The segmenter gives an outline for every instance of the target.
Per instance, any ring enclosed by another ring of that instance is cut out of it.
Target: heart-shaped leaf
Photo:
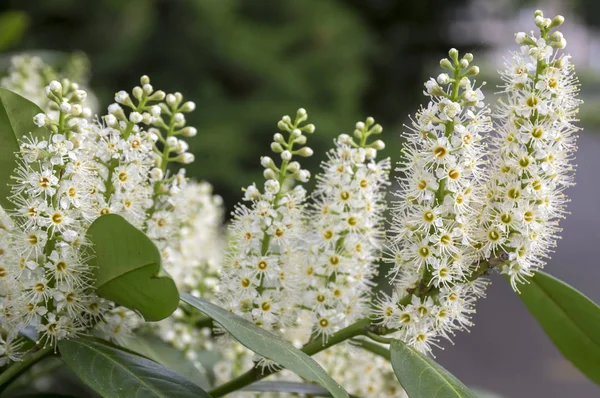
[[[529,283],[519,287],[521,292],[520,297],[527,307],[562,354],[595,383],[600,384],[600,307],[580,292],[567,284],[543,272],[538,271]]]
[[[168,398],[166,397],[193,398],[211,397],[210,395],[195,384],[176,373],[148,359],[123,351],[94,339],[79,338],[70,340],[61,340],[58,344],[61,357],[68,367],[85,383],[102,396],[110,398],[147,397]]]
[[[391,360],[393,369],[400,383],[410,398],[477,398],[477,396],[470,390],[458,379],[440,365],[431,359],[419,353],[399,340],[393,340],[390,346]]]
[[[236,339],[246,347],[264,357],[272,360],[307,380],[317,382],[324,386],[335,398],[341,397],[348,398],[348,393],[334,380],[330,377],[320,365],[304,352],[295,348],[291,344],[279,337],[232,313],[207,301],[182,292],[182,300],[196,308],[216,321]]]
[[[16,153],[20,151],[19,141],[24,136],[31,136],[44,140],[48,135],[48,131],[44,128],[37,127],[33,122],[33,117],[39,113],[43,112],[36,104],[13,92],[4,88],[0,88],[0,205],[5,209],[10,209],[15,208],[13,204],[8,198],[11,193],[10,186],[11,178],[17,165],[16,160]]]
[[[210,384],[204,372],[198,369],[185,357],[184,353],[155,336],[137,334],[127,339],[122,345],[126,348],[150,359],[174,371],[203,388],[207,389],[210,388]]]
[[[87,237],[93,243],[95,268],[95,285],[99,295],[125,307],[139,311],[146,321],[159,321],[171,315],[177,307],[179,302],[179,294],[173,279],[161,268],[161,256],[159,251],[153,243],[143,232],[136,228],[119,215],[108,214],[100,217],[94,221],[87,231]]]

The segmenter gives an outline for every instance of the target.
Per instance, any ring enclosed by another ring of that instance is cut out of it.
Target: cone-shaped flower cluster
[[[287,189],[288,182],[293,179],[306,183],[310,175],[307,171],[302,169],[294,157],[311,156],[313,151],[306,145],[306,133],[315,132],[312,124],[302,125],[307,117],[305,109],[300,109],[294,120],[286,116],[277,124],[282,133],[276,133],[270,148],[282,158],[278,163],[266,156],[261,159],[266,180],[262,189],[253,184],[246,189],[244,199],[250,205],[240,204],[233,213],[234,219],[230,227],[230,238],[228,254],[223,266],[218,296],[224,307],[270,331],[277,331],[295,324],[301,297],[301,287],[298,277],[299,264],[303,262],[303,251],[299,250],[303,240],[302,216],[305,208],[306,190],[300,185]]]
[[[501,103],[497,111],[498,135],[493,141],[491,155],[492,173],[487,189],[487,201],[483,212],[479,237],[482,255],[486,258],[508,256],[508,260],[501,266],[501,272],[509,275],[514,289],[517,290],[517,283],[522,282],[545,264],[545,260],[556,244],[557,235],[559,231],[558,220],[564,216],[567,200],[563,191],[573,184],[575,143],[578,127],[574,126],[580,102],[577,98],[579,87],[569,56],[558,52],[567,45],[560,31],[550,31],[563,23],[564,17],[558,16],[553,19],[544,18],[541,11],[536,11],[535,22],[539,29],[539,34],[521,32],[516,35],[516,42],[522,45],[521,51],[514,53],[512,59],[501,73],[504,83]]]
[[[383,296],[380,300],[376,315],[383,326],[399,330],[397,336],[421,351],[429,351],[431,344],[435,345],[439,337],[448,337],[456,330],[469,325],[469,315],[473,310],[473,301],[483,293],[484,283],[470,283],[470,276],[476,266],[477,254],[472,245],[471,225],[476,221],[478,207],[481,201],[474,188],[482,181],[483,146],[481,134],[490,130],[491,126],[488,108],[483,105],[483,94],[469,78],[478,74],[478,67],[470,65],[473,55],[467,54],[460,60],[457,51],[453,49],[449,52],[450,58],[441,60],[441,66],[451,71],[451,75],[444,73],[425,83],[425,94],[431,98],[429,103],[417,113],[409,132],[405,134],[406,143],[399,169],[404,175],[397,180],[401,188],[396,194],[398,198],[393,214],[392,234],[389,248],[396,288],[392,297]]]
[[[368,144],[369,136],[382,133],[382,129],[371,117],[364,122],[357,123],[354,135],[358,142],[346,134],[339,135],[335,143],[336,147],[328,154],[329,159],[322,164],[323,173],[317,176],[317,186],[313,195],[314,203],[308,217],[307,223],[310,234],[310,247],[304,271],[308,284],[302,305],[311,309],[314,319],[314,334],[326,340],[330,334],[367,315],[373,276],[377,274],[377,264],[383,244],[383,213],[386,208],[383,188],[389,185],[388,178],[390,166],[389,158],[376,163],[377,151],[385,148],[381,139]]]
[[[93,327],[102,335],[115,340],[121,339],[139,324],[140,319],[132,312],[97,297],[93,287],[92,270],[88,260],[94,254],[85,238],[85,232],[91,223],[101,215],[111,213],[121,215],[133,224],[148,231],[156,244],[164,248],[167,237],[179,236],[173,231],[181,231],[181,218],[188,219],[188,214],[177,209],[184,208],[186,199],[176,196],[186,184],[183,172],[170,177],[165,171],[169,162],[189,163],[193,158],[186,152],[187,144],[175,137],[179,135],[193,135],[196,130],[186,126],[182,112],[193,111],[193,103],[182,103],[181,94],[167,95],[153,89],[145,75],[141,80],[142,86],[133,89],[136,105],[124,91],[117,94],[117,100],[131,108],[127,115],[118,103],[111,105],[103,123],[91,123],[86,117],[91,113],[84,105],[86,92],[67,80],[51,82],[46,89],[47,98],[59,112],[37,114],[32,122],[48,130],[48,138],[24,137],[21,144],[11,200],[15,207],[10,213],[15,225],[4,228],[8,237],[3,243],[0,266],[0,324],[10,338],[23,328],[32,327],[38,331],[40,345],[54,345],[58,340],[86,333]],[[160,115],[162,111],[170,117],[166,124]]]

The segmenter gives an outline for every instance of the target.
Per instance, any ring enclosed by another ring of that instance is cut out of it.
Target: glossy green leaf
[[[316,361],[302,351],[295,348],[285,340],[222,308],[199,298],[183,293],[182,300],[196,308],[216,321],[236,339],[242,344],[251,350],[274,361],[307,380],[317,382],[324,386],[335,398],[342,397],[347,398],[349,395],[336,381],[332,379]]]
[[[519,286],[521,299],[562,354],[595,383],[600,384],[600,307],[580,292],[567,284],[543,272],[537,272],[528,284]]]
[[[68,367],[85,383],[102,396],[110,398],[153,397],[168,398],[166,397],[191,398],[211,397],[210,395],[195,384],[178,374],[148,359],[123,351],[94,339],[61,340],[58,344],[61,357]]]
[[[95,285],[99,295],[125,307],[139,311],[146,321],[159,321],[171,315],[177,307],[179,302],[179,294],[173,279],[161,268],[161,256],[159,251],[150,239],[142,232],[118,215],[108,214],[100,217],[94,221],[87,231],[87,237],[93,244],[93,249],[95,253],[94,261]]]
[[[182,351],[179,350],[155,336],[138,334],[127,339],[122,345],[126,348],[152,360],[183,376],[203,388],[207,389],[211,387],[209,382],[204,372],[196,368],[185,356]]]
[[[395,339],[390,345],[391,359],[393,369],[400,383],[410,398],[476,398],[476,395],[457,378],[433,360],[421,354],[402,342]]]
[[[244,388],[243,391],[262,392],[280,392],[292,394],[295,396],[298,394],[303,394],[304,396],[315,397],[332,397],[328,390],[318,385],[314,384],[294,382],[278,381],[258,381]]]
[[[11,209],[15,206],[9,201],[11,178],[17,165],[15,155],[19,150],[19,141],[22,137],[31,135],[44,140],[48,135],[46,128],[38,128],[33,122],[33,117],[37,114],[43,112],[40,108],[32,102],[13,92],[4,88],[0,88],[0,205],[6,209]]]
[[[20,40],[28,27],[30,22],[27,14],[23,12],[11,10],[12,11],[7,11],[0,14],[0,52],[5,50]]]

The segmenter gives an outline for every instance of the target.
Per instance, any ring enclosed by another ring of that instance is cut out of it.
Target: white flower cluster
[[[36,327],[41,345],[54,345],[60,339],[69,338],[88,331],[93,326],[105,337],[119,341],[142,321],[134,313],[97,297],[93,288],[93,274],[89,264],[90,250],[84,234],[90,224],[101,215],[111,213],[121,215],[134,225],[145,230],[165,254],[168,238],[180,235],[182,220],[187,220],[194,209],[185,209],[194,193],[193,188],[187,195],[179,195],[187,186],[183,171],[171,176],[167,172],[168,162],[188,163],[192,160],[185,142],[176,137],[195,135],[195,129],[186,126],[183,113],[194,110],[194,103],[182,103],[181,95],[154,91],[147,76],[142,76],[142,87],[133,88],[136,106],[126,93],[120,91],[116,96],[120,103],[132,108],[127,115],[118,103],[111,105],[103,123],[91,123],[86,119],[90,111],[83,104],[87,93],[67,80],[50,82],[45,92],[58,110],[57,116],[42,113],[34,117],[34,124],[48,129],[48,139],[24,138],[11,199],[15,208],[10,214],[15,223],[8,233],[8,243],[4,243],[0,268],[0,324],[9,337],[28,327]],[[166,123],[161,114],[169,116]]]
[[[335,143],[336,147],[328,154],[329,159],[322,164],[323,173],[317,176],[317,185],[313,195],[314,203],[311,207],[306,224],[309,231],[309,248],[304,271],[308,283],[304,293],[303,306],[310,309],[313,315],[314,333],[325,341],[330,334],[368,315],[373,276],[377,275],[377,262],[380,256],[383,240],[383,214],[386,208],[384,187],[389,184],[390,160],[386,159],[380,162],[375,161],[377,151],[385,148],[382,140],[367,144],[367,139],[372,135],[381,133],[383,129],[370,118],[364,122],[357,123],[354,135],[358,142],[346,134],[340,135]]]
[[[315,132],[312,124],[302,125],[307,118],[306,110],[299,109],[294,121],[287,115],[278,123],[281,133],[275,133],[271,149],[282,157],[279,167],[269,156],[261,159],[266,180],[262,191],[253,184],[246,189],[244,198],[251,206],[241,204],[236,208],[230,230],[229,250],[222,268],[221,280],[218,289],[218,298],[225,308],[252,321],[267,330],[276,332],[295,324],[301,302],[301,285],[299,277],[299,266],[303,261],[303,251],[298,248],[302,244],[304,231],[302,220],[305,204],[306,192],[301,185],[286,190],[287,181],[293,179],[306,183],[310,175],[298,162],[292,160],[294,156],[312,156],[312,150],[306,146],[306,133]]]
[[[180,291],[184,291],[211,301],[215,301],[215,289],[219,280],[219,274],[225,242],[222,229],[223,207],[222,198],[213,194],[211,185],[205,182],[199,183],[190,181],[176,198],[174,209],[175,217],[182,221],[181,228],[175,235],[171,242],[163,251],[162,255],[164,267],[174,279]],[[160,322],[149,325],[161,338],[183,352],[200,370],[204,370],[197,357],[197,352],[205,350],[215,350],[220,348],[213,344],[210,328],[202,328],[197,325],[198,313],[194,311],[187,311],[180,308],[170,317]]]
[[[47,64],[38,56],[24,53],[11,57],[7,75],[0,80],[0,86],[17,93],[39,106],[51,119],[58,120],[59,104],[51,100],[45,92],[45,87],[52,81],[64,78],[84,84],[80,84],[85,90],[85,80],[87,80],[87,58],[81,54],[72,54],[67,57],[63,67],[58,69]],[[86,107],[92,111],[85,110],[85,114],[78,117],[89,117],[97,108],[97,101],[93,94],[87,90]]]
[[[563,23],[564,17],[558,16],[553,19],[544,18],[540,10],[535,15],[535,24],[540,28],[540,35],[520,33],[516,35],[516,42],[522,45],[521,51],[513,54],[512,60],[501,73],[504,83],[503,98],[497,111],[498,136],[493,139],[492,149],[493,167],[487,189],[486,205],[481,217],[480,241],[482,254],[485,258],[508,254],[509,260],[502,264],[501,271],[509,276],[514,289],[545,264],[544,260],[555,246],[559,229],[558,220],[564,216],[567,200],[563,191],[572,184],[575,167],[573,163],[578,127],[574,126],[580,102],[577,98],[579,87],[569,56],[557,52],[567,45],[562,33],[550,31]]]
[[[483,181],[482,160],[484,149],[481,133],[491,130],[489,111],[483,102],[484,96],[469,78],[478,74],[478,67],[469,65],[474,57],[468,53],[460,60],[456,49],[449,51],[450,59],[443,59],[440,65],[452,72],[451,76],[445,73],[425,83],[427,96],[431,97],[430,103],[417,113],[409,132],[405,134],[406,141],[399,170],[404,174],[397,179],[401,189],[395,195],[399,198],[394,207],[389,250],[396,291],[390,296],[381,296],[375,315],[383,326],[398,331],[394,335],[420,351],[427,352],[439,341],[439,337],[449,338],[455,329],[462,329],[469,325],[475,299],[483,294],[485,281],[470,282],[470,277],[477,265],[477,253],[473,246],[471,229],[477,219],[477,210],[482,200],[475,189]]]
[[[44,92],[44,89],[50,81],[56,78],[55,73],[49,66],[44,63],[40,57],[23,54],[12,57],[10,66],[7,75],[0,80],[0,86],[6,88],[19,94],[33,102],[48,113],[50,111],[49,107],[51,102]]]

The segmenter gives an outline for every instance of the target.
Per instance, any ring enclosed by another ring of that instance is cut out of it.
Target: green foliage
[[[161,267],[161,256],[159,251],[153,243],[144,233],[133,226],[120,216],[111,214],[107,214],[100,217],[92,223],[87,232],[88,239],[93,243],[95,272],[94,278],[97,291],[99,295],[125,307],[139,311],[146,321],[159,321],[171,315],[178,306],[179,296],[175,282]]]
[[[224,309],[199,298],[183,293],[182,300],[209,316],[217,322],[237,340],[249,349],[266,358],[270,359],[309,381],[317,382],[324,386],[331,393],[334,398],[349,396],[340,385],[331,378],[315,360],[303,352],[295,348],[291,344],[279,337]]]
[[[0,52],[4,51],[19,41],[29,26],[30,21],[28,16],[26,13],[19,11],[8,11],[0,14]]]
[[[317,128],[317,134],[308,141],[317,154],[324,154],[340,132],[352,133],[355,122],[364,117],[360,110],[361,94],[367,86],[367,56],[369,36],[358,14],[341,2],[316,0],[256,0],[211,0],[164,2],[99,0],[92,2],[69,0],[31,5],[15,0],[9,4],[28,13],[33,20],[23,48],[49,48],[68,52],[78,49],[89,55],[93,69],[91,88],[96,92],[103,107],[112,102],[116,91],[133,85],[142,73],[149,75],[155,87],[169,92],[180,91],[197,103],[197,110],[188,117],[189,125],[198,127],[198,137],[190,143],[197,159],[190,169],[190,174],[211,181],[229,206],[238,201],[241,187],[262,179],[259,158],[267,151],[278,120],[290,109],[306,107]],[[311,172],[316,172],[320,157],[305,161]]]
[[[292,396],[299,394],[304,394],[304,396],[315,397],[319,396],[322,397],[331,397],[331,394],[325,389],[318,385],[305,383],[278,381],[273,382],[263,381],[259,381],[243,389],[244,391],[263,392],[279,392],[293,394]]]
[[[459,380],[449,372],[433,360],[419,353],[399,340],[394,340],[390,345],[392,366],[400,383],[407,393],[410,398],[476,398],[476,395],[470,390]]]
[[[138,334],[131,337],[122,345],[128,349],[154,361],[179,374],[203,388],[207,389],[211,387],[209,382],[205,374],[199,370],[185,357],[184,353],[155,336],[151,335],[142,335]]]
[[[4,209],[9,209],[13,208],[13,204],[7,199],[10,195],[10,189],[11,177],[17,165],[15,153],[19,151],[19,140],[25,135],[31,134],[34,137],[42,139],[46,137],[48,133],[46,129],[37,127],[33,122],[33,117],[42,111],[37,105],[17,94],[0,87],[0,204]]]
[[[540,324],[545,332],[565,357],[570,361],[595,383],[600,384],[600,307],[580,292],[567,284],[543,272],[538,271],[527,285],[520,286],[521,298],[529,310]]]
[[[67,365],[79,378],[102,396],[107,398],[130,397],[156,397],[165,398],[170,397],[193,398],[210,397],[210,395],[193,383],[176,373],[148,359],[128,353],[96,340],[79,338],[81,339],[61,340],[58,345],[62,359]]]

